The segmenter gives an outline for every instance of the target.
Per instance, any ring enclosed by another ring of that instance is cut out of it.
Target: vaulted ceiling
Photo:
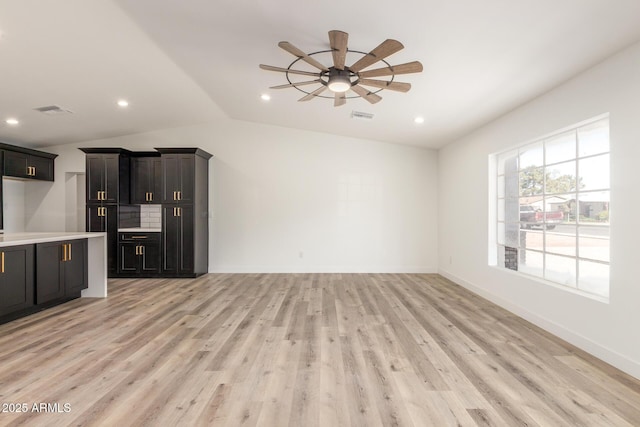
[[[348,2],[315,2],[295,0],[193,0],[181,2],[165,0],[66,0],[58,3],[42,0],[0,0],[0,140],[30,146],[44,146],[209,122],[227,118],[412,145],[437,148],[541,94],[640,39],[640,3],[636,0],[539,0],[533,3],[502,0],[401,0],[390,4],[356,0]],[[284,74],[258,69],[260,63],[286,67],[296,58],[276,45],[284,39],[307,53],[330,49],[327,32],[336,29],[349,33],[349,49],[368,52],[387,38],[398,39],[406,48],[386,59],[391,65],[418,60],[425,66],[422,73],[397,76],[395,80],[411,83],[412,89],[406,93],[383,90],[381,103],[370,104],[363,99],[349,99],[345,106],[335,107],[329,98],[297,102],[303,94],[295,89],[272,90],[268,87],[286,83]],[[33,109],[56,104],[71,114],[47,115]],[[352,110],[375,114],[372,121],[351,119]],[[131,102],[125,110],[115,105],[120,97]],[[20,119],[20,124],[12,127],[4,122],[9,117]],[[259,96],[269,93],[272,99],[266,103]],[[425,118],[422,124],[413,123],[416,116]]]

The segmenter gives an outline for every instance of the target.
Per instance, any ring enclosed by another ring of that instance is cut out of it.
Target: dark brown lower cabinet
[[[86,209],[87,214],[86,221],[86,232],[107,232],[107,267],[108,277],[116,277],[118,270],[118,205],[93,205],[87,204]]]
[[[0,248],[0,316],[2,316],[34,306],[34,245],[22,245],[18,246],[4,247]]]
[[[161,271],[161,251],[160,233],[119,233],[119,237],[118,250],[120,259],[119,268],[119,277],[157,277]]]
[[[42,304],[61,299],[79,297],[82,289],[88,288],[87,255],[87,243],[86,239],[40,243],[36,245],[36,304]]]

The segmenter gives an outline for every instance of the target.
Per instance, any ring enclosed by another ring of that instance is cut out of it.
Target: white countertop
[[[137,232],[141,233],[148,232],[161,232],[161,229],[153,228],[144,228],[136,227],[134,228],[120,228],[119,227],[118,232]]]
[[[67,240],[71,240],[88,238],[105,237],[107,233],[101,232],[26,232],[14,233],[8,232],[0,235],[0,247],[15,246],[25,244],[31,244]]]

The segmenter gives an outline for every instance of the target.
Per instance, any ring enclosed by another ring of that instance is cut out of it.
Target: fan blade
[[[316,83],[320,83],[322,81],[319,79],[316,80],[308,81],[292,83],[290,84],[277,85],[277,86],[270,87],[270,89],[281,89],[285,88],[294,87],[312,84]]]
[[[334,102],[334,107],[336,107],[341,106],[346,104],[346,97],[344,93],[335,93]]]
[[[350,88],[360,96],[369,102],[369,103],[374,104],[378,102],[382,99],[379,95],[373,93],[362,87],[358,85],[355,85]]]
[[[348,33],[336,30],[333,30],[328,32],[334,63],[334,67],[339,70],[344,70],[347,51]]]
[[[285,41],[277,43],[279,47],[311,65],[323,71],[329,71],[328,68],[305,53],[290,43]]]
[[[391,81],[376,80],[366,79],[359,79],[358,83],[365,86],[369,86],[391,90],[396,91],[402,92],[406,92],[410,90],[411,84],[407,83]]]
[[[376,69],[367,71],[359,72],[358,74],[360,78],[373,77],[394,75],[401,74],[407,74],[421,72],[423,68],[422,64],[418,61],[413,61],[413,62],[397,65]]]
[[[283,72],[287,73],[303,75],[309,76],[320,77],[321,73],[317,73],[298,70],[294,70],[285,68],[272,66],[261,64],[260,63],[259,67],[264,70],[273,71]]]
[[[303,97],[297,101],[307,101],[314,98],[319,95],[323,92],[328,89],[326,86],[322,85],[321,87]]]
[[[388,39],[382,43],[366,55],[361,58],[349,68],[354,72],[357,72],[399,51],[405,47],[398,40]]]

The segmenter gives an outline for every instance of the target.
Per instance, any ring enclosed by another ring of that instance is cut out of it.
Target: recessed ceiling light
[[[420,124],[424,123],[425,119],[423,117],[419,116],[414,118],[414,121],[416,124]]]
[[[18,120],[14,118],[9,118],[4,121],[9,125],[14,126],[15,126],[19,124],[19,120]]]
[[[120,107],[124,108],[128,106],[129,104],[129,102],[128,101],[124,99],[121,99],[117,101],[117,105]]]
[[[269,94],[262,94],[261,97],[262,100],[264,101],[268,101],[272,98],[271,97]]]

